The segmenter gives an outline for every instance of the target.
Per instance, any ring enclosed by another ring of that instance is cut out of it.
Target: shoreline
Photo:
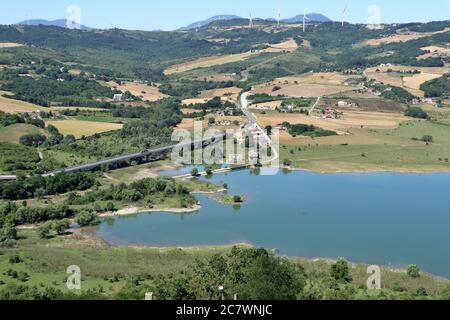
[[[363,175],[374,174],[390,173],[393,174],[450,174],[450,166],[448,170],[436,171],[409,170],[401,170],[397,169],[397,170],[380,169],[350,170],[323,171],[308,169],[303,168],[285,167],[281,167],[280,170],[286,169],[293,172],[297,171],[302,172],[306,172],[325,175],[340,174],[359,174]]]
[[[229,244],[209,245],[196,245],[186,246],[168,245],[164,246],[148,245],[118,244],[108,241],[101,237],[94,234],[89,235],[104,242],[108,245],[115,248],[128,248],[138,250],[156,250],[161,251],[180,250],[184,252],[194,252],[202,250],[208,250],[212,252],[219,250],[229,250],[235,246],[243,248],[259,248],[256,246],[247,242],[238,242]],[[337,262],[339,258],[321,257],[308,257],[284,255],[277,253],[277,249],[269,248],[264,248],[269,252],[273,253],[279,257],[288,259],[292,261],[316,263],[321,262],[329,264]],[[384,265],[380,264],[379,267],[392,272],[405,273],[406,275],[407,266],[402,266]],[[434,274],[422,270],[420,274],[450,283],[450,277],[448,278],[444,276]],[[366,262],[358,262],[347,260],[349,266],[354,268],[360,266],[366,266],[375,265],[377,264]]]
[[[184,213],[192,213],[197,211],[201,209],[201,205],[196,205],[191,208],[153,208],[131,207],[125,208],[119,210],[115,212],[106,212],[99,214],[99,218],[118,217],[128,216],[141,214],[146,213],[162,212],[165,213],[177,213],[175,214]]]

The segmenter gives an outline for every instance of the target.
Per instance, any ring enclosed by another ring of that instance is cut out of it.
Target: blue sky
[[[155,29],[170,30],[185,26],[195,21],[205,19],[216,14],[236,14],[241,16],[248,17],[250,9],[255,17],[275,17],[279,8],[283,18],[303,13],[302,11],[323,13],[334,20],[340,20],[342,11],[348,2],[347,20],[351,22],[366,22],[368,18],[367,9],[370,5],[378,5],[381,10],[381,21],[386,23],[397,22],[423,22],[435,20],[450,20],[450,0],[428,0],[424,1],[408,0],[283,0],[159,0],[128,0],[124,1],[102,0],[39,0],[35,1],[25,0],[4,1],[0,15],[0,24],[11,24],[28,19],[44,19],[53,20],[67,17],[66,8],[70,5],[78,5],[81,9],[81,23],[92,27],[105,28],[115,27],[130,29],[155,30]]]

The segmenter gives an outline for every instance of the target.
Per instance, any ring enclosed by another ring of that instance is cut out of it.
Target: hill
[[[195,22],[191,24],[186,27],[179,29],[182,30],[190,30],[200,28],[207,26],[212,23],[217,22],[225,21],[242,20],[247,20],[247,18],[243,18],[236,15],[218,15],[202,21]],[[311,22],[332,22],[332,20],[325,16],[319,13],[310,13],[306,15],[307,20]],[[282,22],[287,23],[298,23],[303,21],[303,14],[289,18],[281,20]],[[257,21],[264,21],[273,22],[278,20],[273,18],[262,19],[255,17],[254,20]]]
[[[51,21],[47,20],[39,19],[33,19],[29,20],[26,20],[18,23],[18,25],[24,25],[37,26],[41,25],[48,26],[55,26],[65,28],[67,28],[67,19],[60,19]],[[92,28],[82,25],[80,27],[81,30],[91,30]]]
[[[325,16],[319,13],[308,13],[310,14],[306,14],[306,20],[312,22],[332,22],[332,20]],[[289,23],[296,23],[303,22],[303,19],[304,15],[303,14],[287,19],[283,19],[282,22]]]
[[[190,30],[203,27],[217,21],[224,21],[240,19],[242,18],[236,15],[217,15],[205,20],[199,21],[192,23],[186,27],[179,29],[182,30]]]

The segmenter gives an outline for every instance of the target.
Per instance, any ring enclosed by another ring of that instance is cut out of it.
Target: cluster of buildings
[[[358,108],[360,107],[359,104],[353,102],[349,103],[345,101],[338,101],[337,106],[340,107],[345,107]]]
[[[289,106],[281,106],[280,108],[280,112],[285,113],[290,113],[294,111],[295,107],[291,105],[287,105]]]
[[[222,117],[229,116],[233,116],[234,114],[234,110],[232,108],[228,107],[223,110],[220,110],[218,113],[218,115]]]
[[[423,104],[430,104],[434,105],[435,103],[433,99],[431,98],[426,98],[423,97],[419,98],[415,98],[412,100],[412,104],[414,105]]]
[[[261,110],[274,111],[276,110],[276,106],[272,106],[268,105],[265,106],[257,105],[252,108],[256,110]]]
[[[212,126],[230,126],[232,125],[232,121],[230,120],[220,120],[218,121],[214,121],[216,122],[209,124]]]

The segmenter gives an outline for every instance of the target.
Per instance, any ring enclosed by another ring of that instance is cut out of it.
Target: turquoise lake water
[[[335,258],[344,257],[350,261],[401,267],[417,263],[424,271],[450,278],[450,174],[406,174],[386,173],[364,174],[332,174],[328,175],[305,172],[280,173],[274,176],[257,176],[246,170],[214,176],[210,181],[228,183],[231,194],[245,195],[247,201],[239,208],[220,204],[204,196],[198,196],[203,206],[197,213],[180,215],[163,213],[147,213],[135,216],[116,218],[113,226],[103,223],[96,234],[113,244],[164,246],[194,246],[231,244],[243,242],[270,249],[277,249],[280,255],[312,258],[317,257]],[[166,172],[171,176],[180,172]]]

